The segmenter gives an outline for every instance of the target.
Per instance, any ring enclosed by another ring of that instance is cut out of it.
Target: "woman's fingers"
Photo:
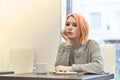
[[[72,69],[72,67],[70,66],[64,66],[60,65],[58,66],[54,69],[58,72],[69,71],[73,70]]]

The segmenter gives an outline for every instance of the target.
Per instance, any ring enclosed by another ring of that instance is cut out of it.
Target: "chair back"
[[[12,48],[10,54],[10,59],[9,66],[8,70],[15,71],[15,73],[21,73],[32,72],[33,71],[34,59],[35,53],[34,49],[30,48]]]
[[[105,72],[114,73],[115,73],[115,61],[116,49],[115,45],[109,44],[103,44],[105,45],[101,45],[101,50],[103,54],[104,58],[105,70]]]

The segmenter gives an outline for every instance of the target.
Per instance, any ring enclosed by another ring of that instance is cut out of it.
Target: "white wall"
[[[36,62],[46,62],[53,66],[55,61],[57,50],[60,40],[59,34],[60,26],[60,0],[0,0],[0,70],[5,70],[8,68],[9,56],[11,47],[12,48],[34,48],[36,52]]]

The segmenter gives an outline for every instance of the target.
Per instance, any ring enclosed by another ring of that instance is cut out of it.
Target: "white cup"
[[[36,64],[35,65],[36,71],[34,72],[39,73],[45,74],[43,73],[48,73],[48,63],[38,63]]]

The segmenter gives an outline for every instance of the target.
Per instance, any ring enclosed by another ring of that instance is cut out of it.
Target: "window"
[[[90,26],[90,33],[89,38],[97,40],[99,42],[106,42],[112,40],[119,40],[120,36],[119,37],[120,33],[119,34],[120,26],[119,28],[120,24],[120,22],[119,24],[120,18],[120,0],[63,0],[61,1],[65,3],[66,4],[61,4],[62,6],[61,11],[66,13],[62,13],[61,15],[62,17],[61,21],[62,19],[61,23],[62,25],[61,29],[62,28],[64,27],[64,23],[66,15],[67,14],[71,13],[72,12],[76,12],[81,14],[85,17],[88,22]]]
[[[90,22],[91,20],[90,24],[92,24],[89,26],[93,29],[100,29],[101,27],[101,14],[98,12],[93,12],[95,13],[91,13],[90,16]]]

